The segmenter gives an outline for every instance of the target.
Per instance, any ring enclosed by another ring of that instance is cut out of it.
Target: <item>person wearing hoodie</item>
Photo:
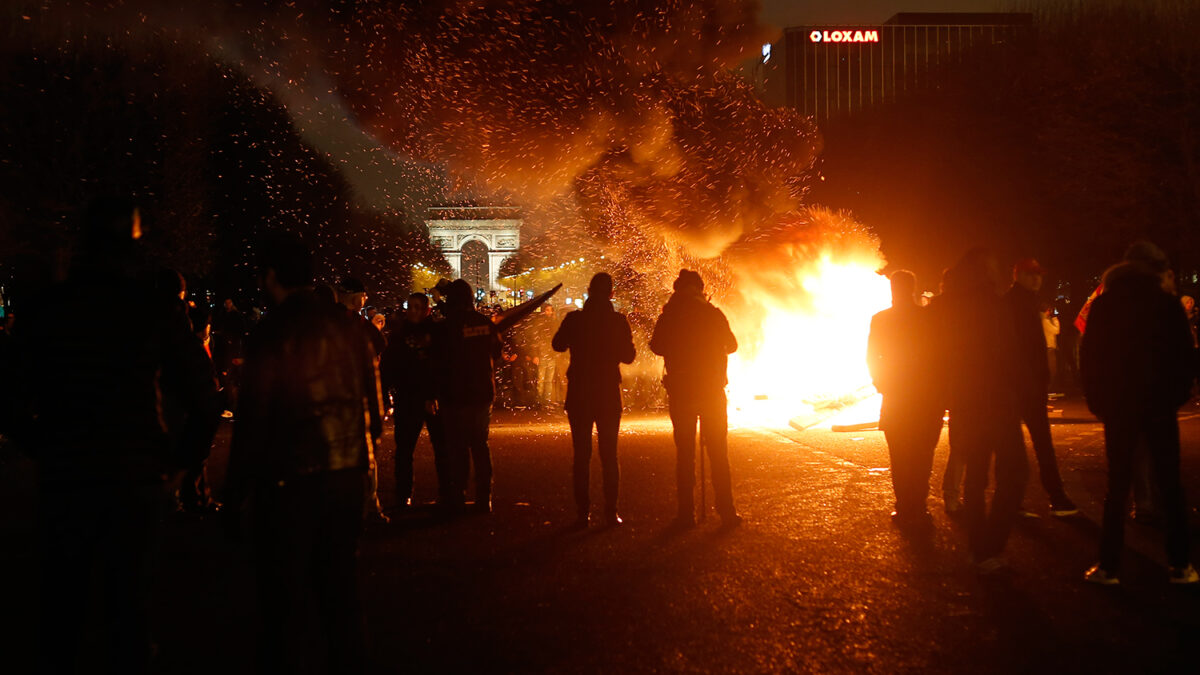
[[[963,453],[966,463],[964,506],[973,561],[982,575],[1003,571],[1008,566],[1001,555],[1019,512],[1029,471],[1021,430],[1020,393],[1027,389],[1030,376],[1020,365],[1013,327],[999,290],[1001,282],[998,263],[993,253],[978,247],[967,252],[947,274],[945,292],[939,319],[945,339],[944,360],[947,374],[952,445]],[[995,489],[989,506],[986,495],[993,459],[995,468]]]
[[[716,506],[724,527],[735,527],[741,522],[733,503],[730,471],[727,454],[727,403],[724,388],[728,382],[726,375],[728,355],[736,351],[738,344],[723,313],[705,299],[703,281],[698,273],[683,268],[673,285],[674,292],[656,322],[650,343],[651,350],[664,358],[665,368],[664,383],[669,399],[669,410],[677,453],[678,514],[674,525],[683,528],[694,526],[695,443],[697,423],[711,463]]]
[[[1170,583],[1191,584],[1200,582],[1200,576],[1189,562],[1187,511],[1180,479],[1180,442],[1177,411],[1189,398],[1194,376],[1191,334],[1185,313],[1174,291],[1174,277],[1165,254],[1150,242],[1137,242],[1128,249],[1124,261],[1106,271],[1103,280],[1104,291],[1093,302],[1081,346],[1081,375],[1088,407],[1104,423],[1108,478],[1098,563],[1085,572],[1085,581],[1105,585],[1119,584],[1119,564],[1123,547],[1124,521],[1133,474],[1135,451],[1140,441],[1144,441],[1161,499],[1166,526],[1166,544]]]
[[[573,482],[577,513],[576,528],[587,528],[590,508],[589,489],[592,428],[596,428],[599,454],[603,472],[605,504],[604,523],[606,527],[620,526],[624,520],[618,515],[619,473],[617,442],[622,409],[620,363],[632,363],[636,355],[628,318],[614,310],[612,303],[613,281],[609,274],[602,272],[593,276],[588,288],[588,297],[582,310],[568,313],[552,339],[552,347],[556,352],[570,351],[570,363],[567,373],[568,384],[565,407],[570,425],[574,449]]]

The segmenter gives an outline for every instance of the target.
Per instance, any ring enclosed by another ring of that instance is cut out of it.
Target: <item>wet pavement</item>
[[[1077,402],[1068,401],[1053,428],[1067,489],[1083,511],[1079,518],[1051,519],[1034,470],[1025,505],[1043,516],[1022,521],[1009,543],[1010,576],[982,582],[968,563],[964,530],[942,513],[940,498],[930,498],[935,528],[927,535],[906,535],[893,526],[886,450],[880,431],[835,433],[827,429],[743,428],[730,431],[735,500],[746,524],[723,532],[714,513],[690,532],[667,531],[674,512],[674,456],[665,415],[628,415],[620,439],[623,527],[572,532],[569,435],[563,416],[500,412],[491,431],[496,477],[494,513],[443,522],[422,504],[396,517],[391,525],[369,527],[362,546],[363,591],[370,633],[370,656],[376,672],[1104,672],[1194,672],[1200,589],[1168,586],[1159,529],[1130,523],[1122,587],[1096,588],[1079,581],[1095,554],[1104,484],[1102,429]],[[216,521],[174,517],[166,527],[155,619],[161,673],[250,673],[256,608],[248,552],[226,541]],[[0,464],[4,512],[0,569],[8,581],[3,613],[10,628],[0,633],[0,670],[22,673],[32,652],[36,570],[29,466],[6,451]],[[1184,410],[1184,473],[1190,504],[1200,505],[1200,407]],[[423,438],[416,462],[416,501],[431,502],[435,493],[430,450]],[[391,433],[384,440],[382,501],[391,505]],[[219,483],[227,448],[227,424],[213,458],[213,478]],[[945,433],[935,463],[935,486],[946,458]],[[593,473],[593,500],[600,500],[598,464]],[[1193,543],[1200,520],[1192,509]]]

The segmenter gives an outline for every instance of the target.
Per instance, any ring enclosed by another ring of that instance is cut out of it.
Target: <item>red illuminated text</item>
[[[815,43],[821,42],[848,43],[875,43],[879,42],[878,30],[857,31],[847,30],[834,30],[830,31],[814,30],[810,34],[810,40]]]

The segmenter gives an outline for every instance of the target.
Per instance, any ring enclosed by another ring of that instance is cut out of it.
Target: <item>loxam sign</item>
[[[813,30],[810,34],[810,41],[816,43],[824,42],[843,43],[879,43],[879,34],[877,30]]]

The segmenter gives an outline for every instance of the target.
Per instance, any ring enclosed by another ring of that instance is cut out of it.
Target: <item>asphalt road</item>
[[[746,522],[739,530],[721,532],[715,514],[695,529],[675,536],[665,530],[674,513],[674,457],[665,416],[627,416],[620,441],[624,528],[566,532],[574,514],[569,485],[569,435],[562,415],[498,414],[491,430],[496,480],[494,514],[441,522],[420,506],[388,526],[369,527],[362,545],[362,583],[376,672],[971,672],[1195,672],[1200,590],[1167,585],[1160,529],[1131,523],[1122,587],[1098,588],[1081,583],[1081,573],[1094,559],[1105,482],[1101,427],[1073,402],[1053,428],[1068,491],[1084,511],[1080,518],[1024,520],[1011,538],[1008,553],[1015,573],[1002,581],[980,581],[968,563],[964,530],[942,514],[940,499],[930,499],[936,528],[927,537],[903,535],[889,521],[891,498],[886,449],[880,432],[835,433],[826,429],[738,428],[729,434],[735,499]],[[155,618],[159,670],[166,673],[249,673],[257,614],[247,551],[226,541],[214,521],[174,518],[167,525]],[[30,617],[37,609],[31,471],[26,463],[6,452],[0,470],[3,505],[1,571],[6,578],[5,629],[0,635],[0,663],[27,664],[35,634]],[[1191,505],[1200,503],[1200,408],[1183,411],[1185,480]],[[435,493],[431,455],[424,438],[417,457],[417,501],[431,502]],[[391,504],[391,434],[384,441],[382,500]],[[218,483],[227,451],[227,426],[214,452],[213,473]],[[1045,496],[1034,477],[1025,505],[1045,514]],[[945,433],[934,466],[938,479],[945,460]],[[599,502],[598,465],[592,492]],[[1193,542],[1200,522],[1193,509]]]

